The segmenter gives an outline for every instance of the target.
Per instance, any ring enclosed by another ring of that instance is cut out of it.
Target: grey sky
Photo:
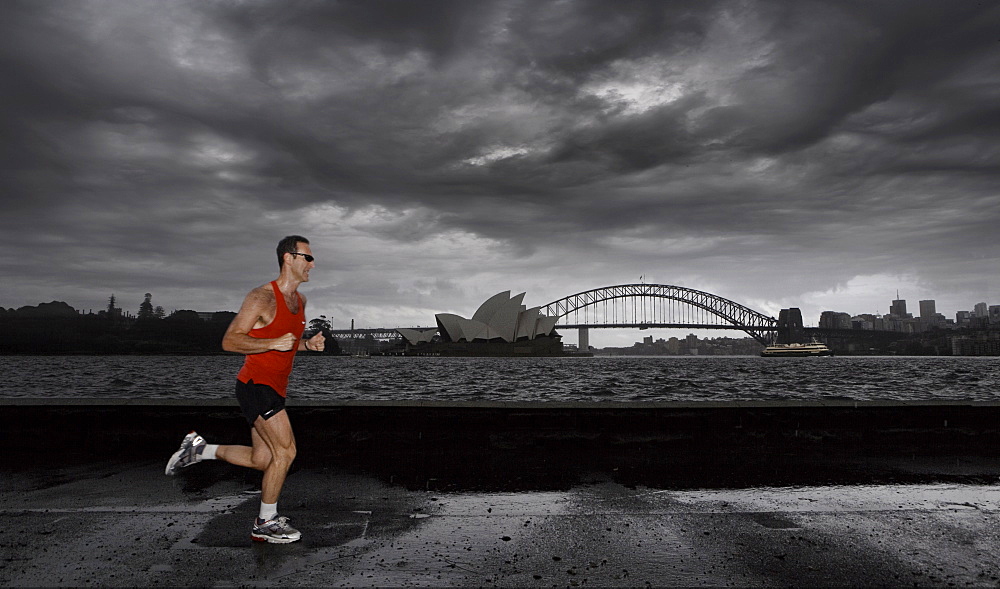
[[[310,317],[326,313],[338,327],[431,325],[437,311],[470,316],[481,301],[500,291],[527,292],[525,303],[536,306],[593,287],[644,281],[706,290],[776,316],[781,307],[800,306],[809,325],[822,310],[885,313],[897,289],[915,310],[918,299],[933,298],[948,317],[981,301],[1000,305],[996,229],[1000,220],[1000,10],[993,2],[722,2],[360,1],[7,1],[0,3],[2,173],[0,179],[1,307],[63,300],[80,309],[101,309],[111,292],[134,313],[146,292],[167,309],[236,310],[246,291],[277,274],[273,247],[282,236],[298,232],[311,238],[318,266],[309,285]],[[638,332],[591,336],[597,346],[638,339]]]

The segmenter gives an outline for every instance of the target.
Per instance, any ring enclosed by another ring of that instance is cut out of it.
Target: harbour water
[[[821,358],[699,357],[496,358],[354,357],[314,357],[299,355],[289,388],[289,398],[307,400],[396,401],[400,400],[545,402],[755,401],[770,400],[809,401],[835,400],[950,401],[1000,401],[1000,357],[843,357]],[[143,398],[222,399],[232,398],[232,384],[243,358],[239,356],[0,356],[0,398]]]

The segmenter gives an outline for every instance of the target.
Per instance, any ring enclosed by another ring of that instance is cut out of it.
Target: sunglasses
[[[296,255],[303,256],[306,262],[313,262],[315,258],[312,255],[298,252],[289,252],[291,255],[296,256]]]

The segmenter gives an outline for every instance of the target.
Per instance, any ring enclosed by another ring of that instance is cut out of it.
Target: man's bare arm
[[[266,324],[265,317],[273,317],[272,300],[262,289],[254,289],[247,296],[240,310],[229,326],[223,338],[222,347],[225,351],[247,354],[256,354],[273,350],[284,351],[292,350],[297,344],[297,338],[290,332],[277,338],[258,338],[252,337],[248,334],[259,322]]]
[[[316,352],[321,352],[325,350],[325,338],[322,332],[315,333],[315,335],[308,339],[301,339],[299,342],[298,350],[302,351],[304,350]]]
[[[306,351],[321,352],[325,350],[325,338],[321,332],[315,333],[315,335],[308,339],[303,338],[299,340],[296,350],[300,351]],[[306,299],[305,295],[300,295],[303,304],[300,311],[305,317]]]

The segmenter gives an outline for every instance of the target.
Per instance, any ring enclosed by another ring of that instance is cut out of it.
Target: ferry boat
[[[802,357],[825,356],[833,356],[832,351],[825,344],[814,341],[810,343],[800,343],[778,344],[768,346],[759,354],[763,357]]]

